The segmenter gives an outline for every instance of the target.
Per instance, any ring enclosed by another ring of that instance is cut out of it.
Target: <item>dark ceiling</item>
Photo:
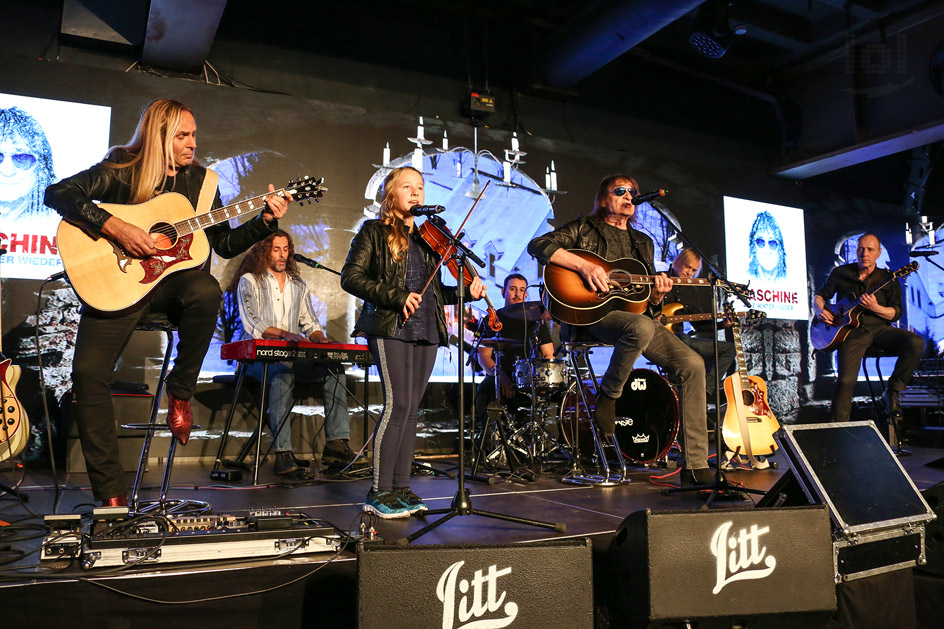
[[[528,120],[516,116],[516,95],[534,95],[748,143],[789,164],[815,155],[797,144],[811,117],[823,117],[795,94],[795,83],[845,53],[850,41],[878,41],[944,15],[943,0],[520,0],[359,0],[355,2],[307,2],[303,0],[152,0],[145,2],[113,0],[0,0],[0,5],[16,8],[19,22],[0,27],[0,51],[48,58],[58,46],[82,46],[120,52],[123,45],[96,40],[98,25],[86,41],[67,33],[70,26],[85,27],[71,16],[90,12],[128,40],[123,53],[146,62],[149,45],[181,21],[166,20],[157,30],[154,13],[176,16],[187,10],[187,26],[198,29],[177,51],[204,47],[213,61],[213,42],[248,43],[267,42],[305,52],[389,68],[391,76],[402,70],[452,79],[479,90],[488,87],[494,93],[506,126],[527,129]],[[853,160],[850,168],[822,167],[817,175],[804,174],[807,183],[896,205],[902,205],[913,152],[893,146]],[[726,10],[715,30],[739,31],[721,58],[707,58],[689,44],[693,32],[709,29],[708,18]],[[879,123],[906,136],[914,122],[907,116],[914,102],[885,110]],[[832,112],[850,119],[826,120],[826,130],[855,127],[859,142],[870,135],[861,116]],[[927,183],[927,200],[944,203],[944,180],[935,170]],[[929,152],[932,167],[943,153],[936,144]],[[350,81],[371,81],[371,77],[354,77]],[[944,38],[937,29],[927,37]],[[194,60],[200,68],[205,56]]]

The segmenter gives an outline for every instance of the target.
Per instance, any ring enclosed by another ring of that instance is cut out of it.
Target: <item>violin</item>
[[[423,294],[444,263],[454,277],[468,287],[478,275],[473,265],[467,260],[461,272],[461,280],[458,261],[453,257],[457,248],[452,244],[454,237],[443,219],[437,216],[430,216],[423,224],[418,227],[418,233],[423,239],[439,256],[440,260],[433,272],[420,293]],[[487,304],[488,322],[489,327],[495,332],[499,332],[502,328],[502,324],[498,319],[497,312],[486,292],[484,297]],[[460,227],[460,234],[462,229],[490,182],[487,182]]]

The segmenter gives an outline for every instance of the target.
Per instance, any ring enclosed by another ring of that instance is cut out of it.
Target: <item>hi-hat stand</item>
[[[458,484],[457,492],[452,501],[450,508],[431,510],[426,515],[444,514],[441,518],[421,529],[403,538],[397,540],[398,545],[404,546],[452,519],[453,517],[474,515],[533,526],[552,529],[561,533],[566,532],[566,525],[562,523],[551,523],[481,510],[473,507],[470,494],[465,487],[465,453],[464,346],[460,341],[457,364],[459,368],[458,430],[459,438],[459,470],[457,474]],[[460,326],[465,304],[465,288],[463,279],[466,268],[473,278],[476,274],[469,260],[474,260],[480,267],[485,268],[484,262],[460,241],[461,234],[451,238],[450,246],[456,247],[453,257],[458,263],[458,307]]]

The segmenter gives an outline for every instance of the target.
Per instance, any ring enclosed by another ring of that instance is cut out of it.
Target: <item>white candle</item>
[[[549,167],[546,168],[545,179],[545,189],[547,190],[551,189],[550,184],[551,186],[551,180],[550,171]]]
[[[383,150],[382,165],[387,166],[390,162],[390,152],[389,141]]]
[[[557,173],[556,173],[554,161],[552,160],[550,168],[550,189],[554,190],[558,190],[557,183]]]
[[[462,167],[461,160],[457,159],[455,163],[456,167],[456,177],[460,179],[462,178]]]
[[[518,140],[516,132],[514,132],[512,136],[511,143],[511,151],[516,153],[519,149],[519,140]]]
[[[412,167],[418,171],[422,172],[423,160],[423,150],[418,147],[414,149],[411,162]]]
[[[442,146],[442,150],[446,151],[449,149],[448,136],[447,132],[445,129],[443,132]]]
[[[511,182],[511,164],[506,159],[503,163],[503,180],[506,184]]]
[[[930,246],[934,246],[936,244],[935,239],[935,231],[933,227],[933,223],[929,223],[928,241]]]
[[[416,138],[420,140],[425,139],[424,134],[423,118],[421,115],[419,118],[419,124],[417,128]]]
[[[906,222],[905,235],[906,244],[911,245],[913,244],[913,239],[910,224]]]

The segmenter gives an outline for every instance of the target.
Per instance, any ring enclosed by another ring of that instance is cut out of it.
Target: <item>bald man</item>
[[[870,347],[880,348],[890,355],[898,357],[894,371],[887,381],[883,400],[889,417],[900,418],[899,392],[904,390],[918,364],[925,347],[922,337],[903,329],[890,325],[902,316],[901,287],[897,280],[889,282],[893,275],[888,270],[875,268],[882,250],[880,241],[875,234],[865,233],[857,240],[856,262],[835,267],[821,289],[817,292],[814,302],[814,316],[828,324],[834,323],[833,313],[827,308],[827,303],[835,294],[841,298],[852,295],[863,310],[858,327],[853,329],[837,350],[838,378],[832,404],[832,420],[839,422],[849,421],[852,396],[862,358]],[[886,282],[885,286],[871,294],[874,289]]]

